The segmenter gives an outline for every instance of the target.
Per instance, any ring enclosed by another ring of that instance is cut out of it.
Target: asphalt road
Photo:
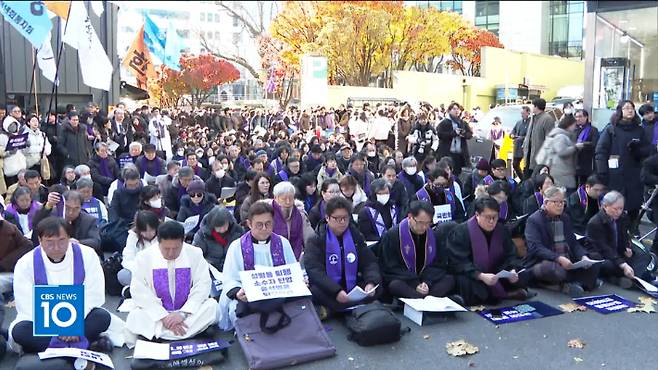
[[[337,348],[337,354],[333,358],[296,366],[297,369],[456,369],[602,369],[655,369],[658,362],[658,352],[655,347],[658,342],[658,315],[654,314],[621,312],[605,315],[589,310],[585,312],[574,312],[546,318],[496,326],[472,312],[461,313],[450,321],[421,327],[401,316],[403,325],[411,328],[411,332],[407,334],[397,343],[373,347],[361,347],[346,339],[347,332],[341,320],[333,319],[326,322],[330,336]],[[447,354],[445,348],[446,342],[463,339],[479,348],[479,353],[469,356],[456,358]],[[227,360],[212,369],[247,369],[247,365],[237,341],[230,349]],[[535,299],[554,306],[570,302],[569,297],[552,291],[538,290],[539,294]],[[636,301],[641,292],[634,290],[623,290],[618,287],[607,284],[594,293],[599,294],[615,293],[625,298]],[[113,350],[112,357],[116,369],[129,369],[129,352],[125,347]],[[9,352],[0,365],[0,370],[13,369],[18,357]],[[567,346],[568,340],[581,338],[586,344],[583,349],[572,349]],[[16,310],[8,308],[4,328],[13,319]],[[105,308],[116,309],[117,297],[109,297]],[[231,333],[224,333],[222,339],[232,339]]]

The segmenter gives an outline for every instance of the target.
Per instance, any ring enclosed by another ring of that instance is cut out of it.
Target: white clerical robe
[[[237,299],[233,300],[227,297],[226,293],[236,287],[242,287],[239,271],[244,271],[244,262],[239,238],[230,244],[227,253],[223,269],[223,290],[219,300],[218,321],[219,327],[223,330],[231,330],[236,319],[235,312],[237,305]],[[270,250],[270,242],[263,243],[253,243],[254,251],[254,265],[270,267],[274,266]],[[293,250],[287,238],[281,237],[285,261],[288,264],[297,262]]]
[[[217,302],[209,296],[211,282],[208,265],[201,250],[197,247],[188,244],[184,244],[178,259],[168,261],[162,257],[159,247],[154,246],[140,251],[135,260],[130,289],[136,307],[127,315],[125,335],[126,343],[130,346],[135,343],[138,334],[148,339],[157,338],[168,340],[180,340],[195,336],[216,322]],[[157,275],[156,270],[165,270],[170,296],[173,302],[177,301],[176,289],[190,290],[187,297],[180,301],[181,307],[177,309],[171,307],[168,311],[166,305],[156,292],[156,282],[153,277]],[[185,335],[179,336],[164,327],[161,320],[171,312],[180,312],[188,315],[184,322],[188,328]],[[179,271],[190,269],[188,286],[183,286],[184,279],[180,278]],[[180,284],[176,285],[177,279]]]
[[[15,267],[13,285],[17,314],[16,318],[10,325],[9,329],[10,337],[14,325],[21,321],[33,321],[34,291],[34,249],[18,259]],[[105,302],[105,287],[104,276],[98,255],[92,248],[79,244],[82,255],[85,270],[84,291],[84,312],[85,318],[92,309],[102,307]],[[43,250],[41,254],[44,264],[49,285],[74,285],[74,259],[73,250],[70,244],[63,260],[58,263],[52,263]],[[17,344],[10,339],[13,349],[20,351]]]

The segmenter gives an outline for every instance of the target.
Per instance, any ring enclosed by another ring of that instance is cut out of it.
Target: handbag
[[[269,313],[254,313],[238,318],[235,323],[236,334],[248,363],[248,367],[254,370],[278,368],[334,356],[336,351],[318,317],[314,307],[310,299],[304,298],[287,302]]]
[[[351,313],[346,319],[346,325],[350,332],[348,339],[362,346],[371,346],[396,342],[400,340],[402,333],[400,321],[391,310],[378,303],[371,303],[353,309]]]
[[[40,166],[41,178],[44,180],[50,180],[51,178],[51,173],[50,164],[48,159],[45,155],[44,157],[46,142],[47,138],[45,132],[43,135],[44,139],[44,143],[41,154]]]

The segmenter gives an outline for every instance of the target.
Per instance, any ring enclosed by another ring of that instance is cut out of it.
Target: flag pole
[[[55,80],[53,83],[53,87],[50,98],[48,107],[48,111],[52,111],[53,96],[55,99],[57,101],[58,90],[58,86],[59,72],[60,71],[59,67],[61,59],[62,54],[64,50],[64,41],[59,42],[61,31],[61,17],[58,16],[58,40],[57,44],[58,48],[58,54],[56,63],[56,67]],[[67,21],[64,28],[64,33],[65,35],[68,25],[68,18],[70,17],[71,7],[71,1],[69,1],[69,6],[67,14]]]
[[[38,83],[36,69],[37,59],[38,55],[37,54],[38,52],[35,48],[34,52],[33,57],[34,68],[33,66],[33,80],[34,88],[35,106],[35,110],[37,117],[37,119],[39,119],[39,115],[38,96]]]
[[[25,107],[25,110],[29,109],[31,104],[32,91],[33,91],[35,79],[34,77],[36,69],[36,50],[33,46],[32,48],[33,52],[31,53],[32,55],[33,66],[32,69],[30,89],[29,90],[27,103]]]

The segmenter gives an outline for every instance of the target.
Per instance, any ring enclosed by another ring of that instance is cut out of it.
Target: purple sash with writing
[[[400,248],[403,259],[409,271],[411,271],[417,274],[421,272],[416,271],[416,251],[409,224],[408,218],[405,218],[400,224],[399,228]],[[433,262],[436,256],[436,245],[434,235],[431,229],[426,232],[425,251],[425,260],[423,265],[423,269]]]
[[[579,134],[577,138],[577,143],[581,143],[587,141],[587,139],[591,130],[591,126],[592,125],[589,124],[585,125],[581,132]]]
[[[356,285],[357,281],[358,265],[358,256],[355,244],[350,231],[348,228],[343,235],[343,250],[342,252],[337,237],[333,234],[328,226],[326,226],[326,273],[336,284],[341,284],[343,272],[343,265],[345,269],[346,289],[347,293],[352,290]],[[343,252],[345,257],[343,260]]]
[[[480,272],[487,273],[497,273],[498,266],[504,255],[502,242],[502,225],[497,224],[493,232],[490,245],[487,240],[483,232],[480,228],[474,215],[467,222],[467,224],[473,256],[473,262]],[[506,294],[504,289],[499,281],[493,286],[488,286],[488,288],[493,295],[498,298],[505,298]]]
[[[535,192],[534,195],[538,205],[540,208],[543,204],[543,196],[541,192]]]
[[[41,209],[41,205],[36,201],[32,201],[29,209],[27,213],[28,219],[28,226],[31,231],[33,228],[32,221],[36,213]],[[19,216],[18,218],[19,213],[12,202],[6,207],[6,212],[13,214],[17,221],[19,221]],[[24,230],[22,231],[26,232],[29,230]]]
[[[155,269],[152,271],[154,287],[157,297],[161,299],[163,307],[169,312],[179,310],[186,302],[188,298],[192,284],[191,279],[191,268],[188,267],[184,268],[175,268],[175,297],[172,299],[169,287],[170,281],[169,283],[168,269],[166,268]]]
[[[34,280],[34,285],[48,285],[47,275],[41,252],[42,248],[39,246],[34,249],[33,256]],[[85,271],[84,262],[81,250],[78,244],[72,242],[71,246],[73,251],[74,277],[74,285],[82,285],[85,279]]]
[[[484,177],[482,181],[484,185],[489,185],[494,182],[494,178],[490,175],[486,175],[488,176]]]
[[[373,207],[366,207],[370,220],[374,224],[379,237],[381,237],[387,229],[387,227],[381,215],[378,210]],[[397,210],[395,206],[391,206],[390,209],[391,223],[391,227],[396,224]]]
[[[416,192],[416,197],[417,195],[418,200],[424,201],[431,202],[431,200],[429,194],[425,188],[424,187],[422,188]]]
[[[243,266],[245,271],[254,270],[255,266],[254,251],[253,243],[251,237],[251,233],[247,231],[240,239],[240,243],[243,260]],[[274,233],[271,235],[270,252],[274,266],[280,266],[286,264],[281,237]]]
[[[300,211],[293,205],[292,210],[290,232],[288,228],[287,221],[280,206],[276,201],[272,201],[272,205],[274,212],[274,223],[273,232],[287,238],[291,244],[294,253],[297,260],[300,258],[303,248],[303,220]]]

